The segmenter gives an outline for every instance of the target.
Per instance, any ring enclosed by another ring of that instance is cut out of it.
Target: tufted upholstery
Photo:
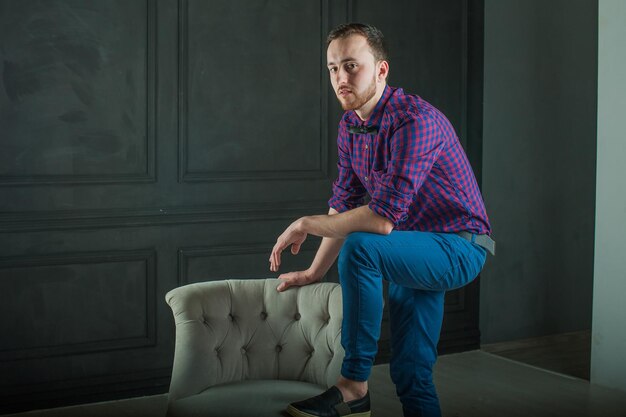
[[[337,381],[344,352],[340,344],[342,309],[340,285],[332,283],[319,283],[297,288],[291,288],[281,293],[276,291],[278,279],[228,280],[192,284],[174,289],[165,296],[173,312],[176,326],[176,341],[173,371],[169,395],[168,416],[188,415],[219,416],[236,415],[242,417],[248,414],[238,409],[253,405],[250,415],[263,416],[279,415],[288,402],[319,393]],[[242,404],[232,404],[238,397]],[[240,399],[242,390],[248,394]],[[230,398],[237,391],[239,396]]]

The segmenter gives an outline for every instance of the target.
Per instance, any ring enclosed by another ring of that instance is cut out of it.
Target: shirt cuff
[[[371,210],[379,215],[388,219],[396,226],[405,221],[408,217],[408,208],[410,200],[407,201],[406,196],[403,194],[395,192],[385,192],[379,191],[373,196],[368,206]]]
[[[344,202],[338,199],[333,197],[328,202],[329,207],[334,209],[335,210],[339,213],[345,212],[357,207],[352,207]]]

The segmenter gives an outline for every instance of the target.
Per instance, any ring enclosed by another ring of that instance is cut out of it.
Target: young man
[[[404,94],[403,89],[386,86],[389,66],[381,32],[372,26],[346,23],[331,31],[327,40],[327,64],[333,89],[345,112],[339,125],[338,140],[338,177],[335,182],[328,215],[307,216],[296,220],[279,236],[270,256],[270,271],[279,271],[282,250],[291,246],[291,252],[296,255],[308,234],[324,237],[309,270],[281,274],[278,291],[319,281],[337,258],[343,297],[342,345],[346,352],[338,383],[321,395],[289,405],[287,411],[295,417],[323,416],[370,416],[370,404],[367,381],[376,354],[383,309],[382,279],[388,280],[392,352],[390,371],[406,416],[441,416],[441,411],[432,378],[443,314],[445,291],[461,287],[472,281],[483,267],[487,250],[493,252],[493,241],[489,238],[490,227],[481,195],[467,158],[450,123],[443,114],[418,96]],[[372,197],[368,204],[363,204],[366,193]]]

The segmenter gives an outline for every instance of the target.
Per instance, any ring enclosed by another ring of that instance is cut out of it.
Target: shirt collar
[[[388,101],[397,89],[386,85],[382,95],[369,118],[365,121],[361,121],[361,120],[358,116],[354,110],[350,111],[348,115],[348,122],[353,125],[360,126],[380,126],[381,121],[384,114],[384,110]]]

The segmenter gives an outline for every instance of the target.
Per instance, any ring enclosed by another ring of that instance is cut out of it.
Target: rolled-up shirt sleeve
[[[341,213],[358,207],[362,205],[367,192],[353,169],[349,148],[349,137],[344,125],[340,125],[338,138],[337,142],[338,146],[338,177],[333,183],[332,190],[333,194],[328,203],[330,207]]]
[[[407,219],[409,208],[417,192],[430,172],[445,144],[439,128],[432,118],[422,117],[418,114],[405,114],[399,121],[396,129],[390,141],[390,157],[385,170],[371,172],[376,182],[376,189],[368,206],[373,211],[381,216],[385,217],[397,225]]]

